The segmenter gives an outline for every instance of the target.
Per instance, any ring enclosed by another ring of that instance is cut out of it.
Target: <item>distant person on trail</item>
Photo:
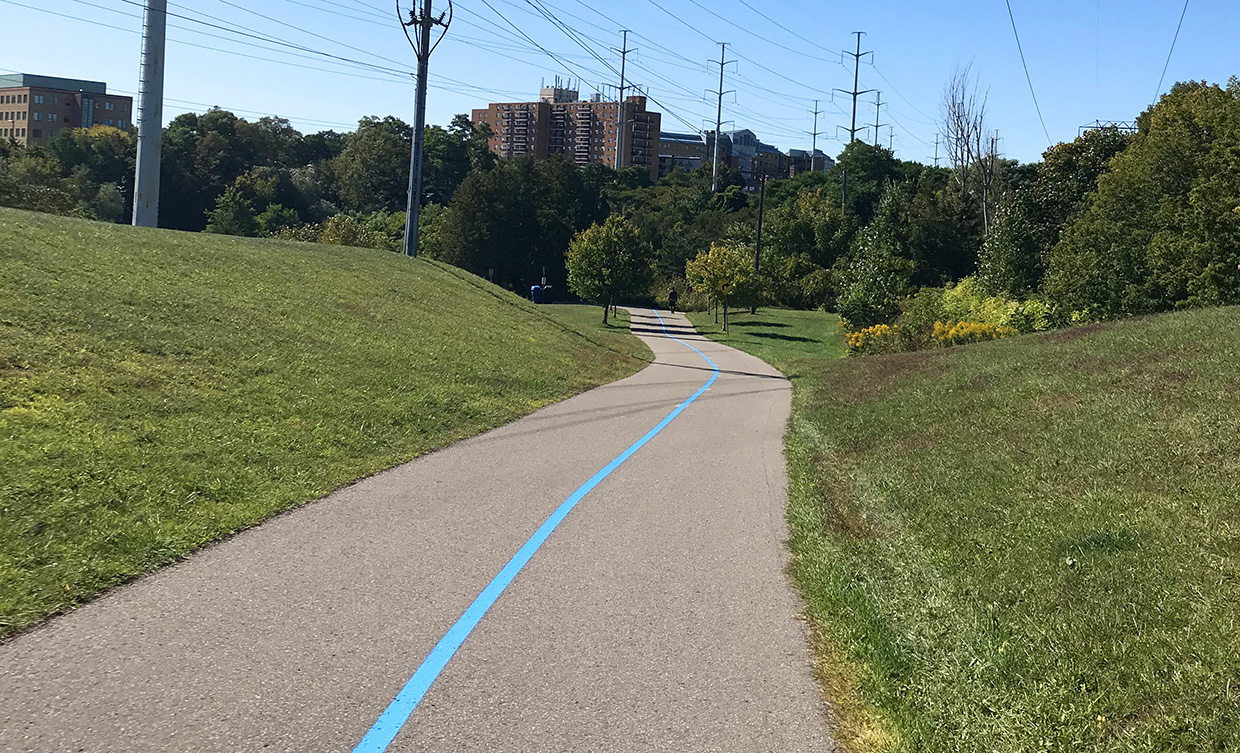
[[[678,300],[678,296],[677,291],[673,288],[668,295],[668,299],[669,309],[671,313],[675,313]]]

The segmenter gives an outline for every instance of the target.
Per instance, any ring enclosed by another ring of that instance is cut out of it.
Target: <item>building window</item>
[[[105,110],[109,111],[113,111],[114,109],[114,103],[112,102],[106,102],[105,105]]]
[[[56,129],[49,129],[48,134],[48,138],[50,139],[54,137],[56,133]]]
[[[43,104],[44,99],[43,95],[34,95],[34,103],[37,104]]]
[[[41,129],[31,129],[31,137],[37,139],[42,137],[42,133]]]
[[[110,118],[105,120],[105,124],[108,126],[113,126],[114,124],[114,120]]]
[[[59,97],[57,96],[52,96],[51,99],[51,105],[55,105],[59,104]]]
[[[128,128],[127,127],[127,121],[123,120],[119,120],[118,123],[118,127],[122,129]]]
[[[57,121],[58,117],[57,113],[49,113],[47,119],[48,121],[53,122]]]
[[[35,112],[33,113],[33,117],[32,119],[36,121],[41,121],[42,119],[42,115],[44,115],[40,112]]]

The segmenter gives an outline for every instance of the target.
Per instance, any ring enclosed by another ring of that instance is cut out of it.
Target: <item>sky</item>
[[[877,90],[858,97],[858,125],[874,123],[878,96],[881,142],[902,158],[933,164],[943,90],[954,71],[967,67],[988,102],[988,126],[998,132],[1003,156],[1034,162],[1050,144],[1075,138],[1081,126],[1099,120],[1132,120],[1178,79],[1223,83],[1240,72],[1240,0],[1190,0],[1160,90],[1159,85],[1185,4],[1177,0],[1009,0],[1034,92],[1026,80],[1006,2],[961,0],[832,3],[796,0],[455,0],[452,24],[431,58],[427,123],[438,124],[491,102],[530,101],[557,76],[579,82],[583,97],[597,89],[614,98],[621,65],[622,28],[630,31],[626,79],[648,93],[666,131],[686,132],[714,128],[721,42],[726,42],[724,130],[747,128],[781,149],[810,149],[818,99],[818,147],[833,156],[843,148],[853,99],[834,90],[852,90],[855,32],[864,31],[858,89]],[[269,114],[287,118],[301,131],[352,130],[360,117],[394,115],[412,123],[415,57],[396,20],[396,5],[364,0],[170,0],[164,119],[218,105],[250,120]],[[135,93],[138,86],[143,0],[0,0],[0,70],[105,81],[112,92]],[[447,0],[433,0],[436,12],[447,9]],[[858,135],[874,141],[872,126]]]

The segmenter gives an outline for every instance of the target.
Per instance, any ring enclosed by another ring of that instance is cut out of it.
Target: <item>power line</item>
[[[1158,89],[1156,92],[1154,100],[1156,101],[1161,92],[1166,73],[1176,45],[1189,4],[1189,0],[1185,0],[1181,15],[1177,25],[1175,34],[1161,75],[1159,80]]]
[[[803,36],[796,31],[776,21],[748,2],[748,0],[736,0],[770,23],[776,26],[785,32],[822,50],[829,53],[833,51]]]
[[[1009,16],[1027,81],[1039,120],[1049,145],[1053,145],[1053,141],[1050,136],[1043,118],[1023,51],[1010,0],[1005,0]]]
[[[834,61],[807,53],[788,46],[756,33],[752,29],[723,17],[717,13],[712,11],[697,0],[687,0],[693,5],[717,18],[727,24],[739,30],[767,43],[790,52],[801,55],[811,59],[823,62],[834,62]]]

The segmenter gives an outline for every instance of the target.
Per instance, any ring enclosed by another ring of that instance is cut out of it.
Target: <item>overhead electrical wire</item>
[[[1044,120],[1036,95],[1024,54],[1011,5],[1010,0],[1005,0],[1020,57],[1027,81],[1039,120],[1045,136],[1049,144],[1053,144]]]
[[[1182,26],[1187,10],[1189,4],[1189,0],[1185,0],[1181,15],[1179,19],[1169,52],[1160,77],[1158,86],[1154,100],[1156,101],[1161,94],[1164,81]]]

